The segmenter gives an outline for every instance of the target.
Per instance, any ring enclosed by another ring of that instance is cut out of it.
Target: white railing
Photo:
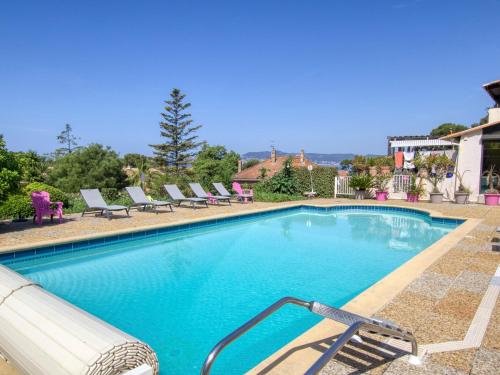
[[[389,186],[391,186],[390,193],[406,193],[409,189],[411,185],[411,175],[394,175],[391,181]],[[334,183],[335,185],[335,197],[340,196],[354,196],[354,190],[349,185],[351,176],[337,176]],[[405,198],[402,195],[401,199]]]
[[[342,195],[353,196],[354,194],[354,189],[352,189],[349,185],[351,176],[336,176],[335,179],[335,194],[334,192],[335,199],[338,195]]]
[[[411,178],[413,178],[409,175],[394,175],[392,180],[393,192],[397,193],[404,192],[408,192],[409,189],[411,184]]]

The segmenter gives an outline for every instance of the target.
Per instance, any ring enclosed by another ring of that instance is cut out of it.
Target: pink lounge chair
[[[237,193],[238,199],[240,201],[244,203],[248,203],[248,201],[254,202],[253,195],[253,191],[252,189],[244,190],[239,183],[233,181],[232,186],[233,190]]]
[[[51,221],[52,223],[54,215],[58,215],[60,224],[62,223],[63,209],[62,211],[63,202],[50,202],[50,193],[43,191],[38,191],[31,194],[32,204],[35,210],[35,214],[33,220],[35,223],[35,219],[38,225],[41,225],[43,216],[47,216],[50,215]]]

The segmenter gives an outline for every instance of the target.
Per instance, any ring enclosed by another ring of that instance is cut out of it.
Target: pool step
[[[418,351],[417,343],[415,338],[411,332],[402,329],[389,322],[376,319],[368,318],[314,301],[309,302],[292,297],[284,297],[267,308],[223,339],[214,347],[207,357],[203,365],[201,372],[202,375],[208,375],[215,360],[223,349],[260,322],[265,319],[286,304],[293,304],[306,308],[311,312],[321,316],[336,321],[349,327],[346,330],[324,354],[307,370],[305,374],[310,375],[316,374],[360,331],[366,331],[371,333],[409,342],[411,343],[412,351],[412,357],[416,358]]]

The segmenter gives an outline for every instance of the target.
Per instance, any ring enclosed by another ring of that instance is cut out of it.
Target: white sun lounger
[[[184,196],[184,195],[177,186],[178,185],[172,184],[168,184],[170,185],[164,185],[164,187],[167,192],[173,201],[177,203],[177,206],[179,206],[184,202],[189,202],[192,208],[196,208],[196,204],[208,206],[207,199],[203,198],[188,198]]]
[[[207,201],[212,201],[212,200],[216,202],[216,204],[219,204],[219,201],[223,201],[229,203],[227,204],[231,205],[230,201],[230,197],[218,195],[208,195],[203,188],[199,183],[189,183],[189,185],[191,189],[198,198],[203,198],[209,200]]]
[[[82,213],[82,217],[87,211],[100,211],[102,216],[105,212],[107,218],[111,220],[112,211],[120,211],[124,210],[129,217],[129,208],[125,206],[119,205],[108,205],[104,200],[101,194],[98,189],[81,189],[80,192],[87,206]]]
[[[152,207],[154,212],[158,214],[157,207],[168,206],[173,213],[172,203],[168,201],[149,200],[141,187],[137,186],[131,186],[126,188],[127,192],[133,201],[134,203],[128,207],[129,209],[133,207],[143,207],[144,211],[148,207]]]

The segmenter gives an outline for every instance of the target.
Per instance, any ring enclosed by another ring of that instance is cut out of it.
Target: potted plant
[[[356,155],[353,159],[351,163],[352,168],[355,173],[361,174],[365,172],[367,168],[367,161],[365,157],[361,155]]]
[[[500,182],[500,176],[494,172],[496,166],[491,165],[489,169],[482,174],[486,175],[488,187],[484,195],[485,199],[485,204],[487,205],[494,206],[499,204],[500,195],[498,189],[494,188],[494,182],[495,176]]]
[[[377,174],[377,170],[376,159],[374,158],[368,158],[367,160],[368,172],[371,177],[375,177]]]
[[[373,186],[376,190],[375,192],[376,196],[376,200],[381,201],[386,201],[388,198],[388,186],[390,181],[392,177],[390,173],[378,173],[374,178],[373,182]]]
[[[353,175],[349,182],[349,186],[355,190],[355,198],[362,200],[366,197],[366,193],[373,185],[373,177],[367,174],[361,174],[357,175]]]
[[[392,156],[387,156],[383,157],[379,157],[376,162],[377,167],[379,171],[379,173],[384,174],[390,174],[392,170],[394,167],[394,160]]]
[[[468,202],[468,200],[470,193],[470,189],[465,186],[463,182],[463,178],[465,174],[465,173],[469,171],[467,170],[461,173],[457,172],[456,175],[459,182],[459,185],[454,195],[455,197],[455,202],[458,204],[464,204]]]
[[[424,178],[430,182],[432,186],[432,190],[430,193],[430,199],[432,203],[442,203],[444,194],[440,191],[438,186],[445,178],[448,172],[449,168],[454,166],[454,162],[445,155],[431,155],[425,158],[416,158],[415,165],[419,170],[419,174],[421,178]]]
[[[417,168],[419,177],[423,178],[427,178],[428,176],[428,169],[427,158],[422,156],[423,155],[418,154],[414,159],[414,166]]]
[[[407,193],[407,201],[410,202],[418,202],[420,197],[424,192],[424,189],[422,183],[423,179],[421,177],[418,184],[416,183],[417,177],[415,176],[411,178],[411,183]]]

